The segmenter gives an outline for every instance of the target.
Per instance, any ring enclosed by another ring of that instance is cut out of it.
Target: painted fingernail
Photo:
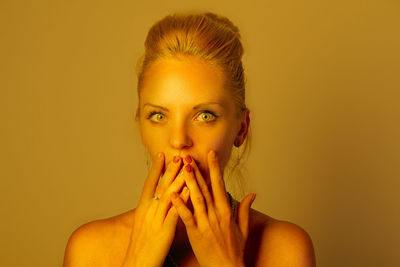
[[[189,155],[187,155],[186,158],[185,158],[188,163],[191,163],[192,161],[192,157]]]
[[[211,158],[215,159],[216,158],[216,154],[215,151],[212,150],[211,153]]]
[[[178,156],[174,156],[173,161],[174,163],[178,163],[180,159],[180,157]]]
[[[185,167],[187,172],[191,173],[190,172],[192,171],[192,167],[190,165],[186,165]]]

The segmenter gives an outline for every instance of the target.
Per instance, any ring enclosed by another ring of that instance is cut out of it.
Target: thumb
[[[245,239],[247,239],[248,233],[249,218],[250,208],[255,199],[256,195],[256,194],[253,193],[248,195],[244,198],[240,204],[238,211],[238,221],[239,227]]]

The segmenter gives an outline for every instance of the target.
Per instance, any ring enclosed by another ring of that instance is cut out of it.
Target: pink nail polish
[[[192,167],[190,165],[186,165],[185,167],[187,172],[191,173],[190,172],[192,171]]]
[[[187,155],[186,158],[185,158],[188,163],[191,163],[192,161],[192,157],[189,155]]]
[[[178,157],[180,156],[174,156],[173,161],[173,162],[178,163],[180,158]]]

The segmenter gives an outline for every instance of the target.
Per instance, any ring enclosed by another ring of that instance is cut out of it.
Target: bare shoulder
[[[131,227],[132,217],[134,213],[134,209],[125,213],[113,217],[89,222],[82,225],[75,230],[70,236],[65,250],[64,261],[64,267],[93,266],[110,266],[110,263],[115,263],[118,267],[118,262],[122,261],[127,246],[129,242],[129,235]]]
[[[246,248],[246,262],[248,266],[260,266],[267,267],[271,266],[278,267],[282,266],[305,267],[315,267],[315,259],[313,245],[310,237],[305,230],[297,225],[290,222],[278,220],[252,209],[250,213],[249,232],[248,242]]]

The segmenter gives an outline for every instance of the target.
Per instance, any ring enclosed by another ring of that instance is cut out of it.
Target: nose
[[[181,122],[177,122],[171,126],[169,134],[169,142],[171,147],[175,149],[179,150],[192,146],[193,144],[191,137],[186,128],[186,127],[185,123]]]

